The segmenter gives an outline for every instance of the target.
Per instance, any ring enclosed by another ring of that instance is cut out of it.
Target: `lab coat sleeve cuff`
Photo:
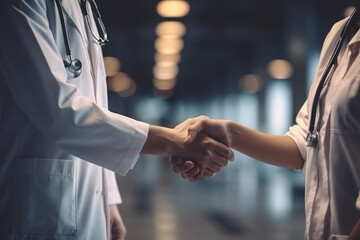
[[[138,122],[137,128],[136,126],[137,131],[132,139],[132,141],[130,145],[136,148],[137,149],[133,149],[122,155],[117,166],[115,167],[114,171],[119,174],[125,176],[131,168],[132,169],[133,169],[140,155],[140,151],[141,151],[145,143],[148,134],[149,128],[149,124],[145,124],[141,122]]]

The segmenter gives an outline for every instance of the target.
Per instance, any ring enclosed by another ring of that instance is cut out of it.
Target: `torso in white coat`
[[[8,36],[1,39],[0,59],[2,63],[0,70],[0,238],[8,240],[13,239],[58,239],[99,240],[108,238],[108,198],[112,204],[120,201],[114,175],[102,167],[110,169],[124,175],[133,165],[146,138],[148,125],[116,114],[110,113],[107,109],[107,95],[105,77],[101,48],[92,37],[85,24],[78,1],[74,0],[61,0],[73,58],[81,60],[83,66],[81,75],[75,79],[68,78],[62,61],[66,56],[60,20],[54,0],[38,0],[9,1],[1,0],[0,36]]]

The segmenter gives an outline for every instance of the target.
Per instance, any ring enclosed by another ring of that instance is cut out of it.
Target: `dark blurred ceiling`
[[[300,92],[297,97],[302,98],[305,93],[303,84],[306,70],[306,54],[313,48],[320,48],[323,38],[334,22],[340,20],[343,16],[343,9],[351,4],[351,0],[328,1],[322,0],[271,0],[189,0],[191,8],[189,15],[183,18],[175,19],[184,23],[188,29],[183,39],[185,46],[181,54],[180,71],[178,76],[173,99],[182,98],[204,98],[239,91],[238,82],[242,75],[255,72],[266,76],[265,68],[267,61],[276,58],[287,58],[293,63],[295,69],[292,84]],[[156,6],[159,0],[98,0],[98,4],[109,33],[110,42],[104,49],[104,56],[114,56],[120,59],[122,63],[122,70],[130,75],[135,81],[137,85],[137,91],[134,97],[153,94],[152,77],[152,70],[154,63],[155,26],[163,20],[175,20],[161,17],[156,13]],[[304,55],[296,56],[289,50],[289,41],[295,38],[303,42]]]

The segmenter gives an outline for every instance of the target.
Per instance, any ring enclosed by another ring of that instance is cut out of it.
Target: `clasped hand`
[[[188,119],[174,128],[174,130],[181,132],[188,132],[184,142],[184,151],[192,152],[192,155],[187,158],[182,154],[178,156],[174,156],[169,159],[169,163],[173,166],[173,170],[177,173],[180,173],[184,179],[188,179],[193,182],[198,180],[204,176],[207,177],[213,177],[227,165],[228,161],[232,161],[234,158],[234,154],[229,147],[230,145],[230,140],[226,132],[225,125],[218,124],[210,129],[203,129],[206,128],[205,123],[210,118],[203,116]],[[206,133],[202,131],[206,130]]]

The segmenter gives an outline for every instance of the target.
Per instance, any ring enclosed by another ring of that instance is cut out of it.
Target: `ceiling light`
[[[155,40],[155,48],[157,51],[158,52],[164,54],[174,54],[178,53],[183,49],[184,45],[183,41],[181,38],[173,37],[160,37]]]
[[[165,17],[182,17],[186,16],[189,12],[190,10],[190,6],[188,2],[180,0],[162,0],[164,1],[160,1],[157,6],[157,11],[160,16]]]
[[[270,76],[275,79],[288,79],[292,76],[293,72],[293,70],[292,66],[289,61],[280,59],[275,59],[277,60],[272,60],[268,65],[267,69]]]
[[[183,37],[186,32],[186,28],[184,24],[180,22],[176,21],[166,21],[159,23],[156,27],[156,32],[157,36],[162,37]]]

